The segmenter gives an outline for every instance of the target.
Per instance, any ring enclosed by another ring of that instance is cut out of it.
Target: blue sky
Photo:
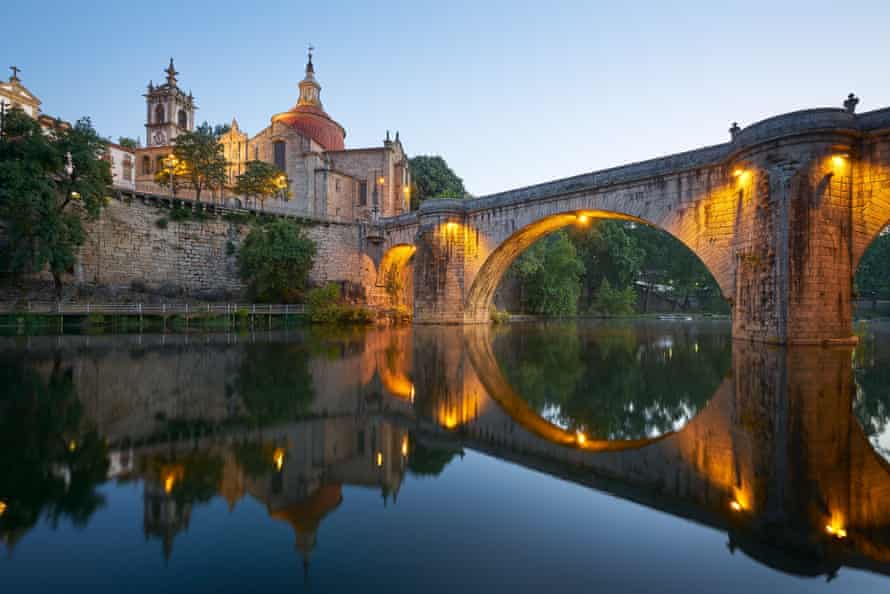
[[[315,63],[325,109],[347,129],[347,147],[378,146],[387,130],[398,130],[409,154],[442,154],[464,180],[471,193],[484,194],[725,141],[731,121],[746,125],[765,117],[808,107],[839,106],[850,90],[861,96],[860,112],[890,105],[890,1],[749,1],[573,2],[400,1],[172,2],[158,0],[148,3],[5,0],[0,53],[4,62],[22,67],[22,81],[43,100],[44,111],[70,120],[89,114],[100,133],[109,137],[145,135],[143,94],[148,80],[161,81],[169,56],[175,57],[181,85],[193,91],[200,107],[198,119],[218,123],[236,119],[252,135],[295,102],[309,41],[316,46]]]

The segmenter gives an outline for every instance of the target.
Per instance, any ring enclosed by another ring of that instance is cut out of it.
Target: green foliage
[[[254,160],[246,162],[244,174],[238,175],[234,191],[240,195],[260,201],[263,208],[266,199],[274,196],[283,200],[287,200],[293,195],[289,189],[290,182],[284,172],[274,165],[263,161]]]
[[[6,117],[4,134],[0,139],[0,218],[5,222],[8,241],[2,252],[3,267],[13,272],[29,272],[48,268],[54,277],[57,293],[61,296],[62,274],[72,269],[78,248],[85,242],[83,219],[97,217],[111,191],[112,180],[109,163],[102,159],[107,143],[97,135],[88,117],[79,120],[69,129],[58,129],[45,135],[37,123],[18,109],[13,109]],[[72,174],[66,171],[66,153],[71,154]]]
[[[493,324],[503,324],[508,322],[510,318],[510,314],[506,311],[497,310],[493,308],[490,314],[490,318]]]
[[[160,186],[168,189],[174,197],[180,190],[189,186],[189,175],[188,164],[184,161],[173,156],[163,160],[164,167],[154,175],[154,181]]]
[[[890,234],[882,233],[872,243],[868,248],[861,259],[854,278],[855,291],[859,297],[873,300],[890,298]]]
[[[169,215],[169,219],[176,222],[180,222],[189,220],[192,216],[191,209],[177,204],[173,206],[170,210]]]
[[[317,323],[341,323],[366,324],[374,321],[374,314],[366,308],[360,306],[341,303],[339,286],[334,283],[329,283],[323,286],[310,290],[307,294],[307,310],[310,321]]]
[[[391,306],[396,307],[400,305],[400,300],[401,294],[404,288],[404,283],[401,278],[400,269],[398,265],[394,263],[385,271],[384,286],[390,301]]]
[[[205,122],[194,130],[180,133],[175,139],[173,153],[183,169],[182,177],[186,180],[186,186],[195,191],[195,199],[200,201],[202,191],[206,189],[221,188],[226,182],[226,162],[222,146],[219,142],[212,128]]]
[[[732,342],[728,332],[693,334],[673,332],[667,342],[663,326],[641,322],[632,324],[559,322],[535,326],[511,325],[495,336],[493,346],[498,363],[514,389],[536,410],[550,420],[569,429],[582,429],[593,439],[635,439],[649,437],[671,431],[703,409],[731,368]]]
[[[584,266],[583,278],[585,303],[589,307],[600,284],[605,280],[609,281],[610,285],[619,289],[630,287],[641,269],[646,255],[633,233],[627,229],[627,223],[613,220],[593,220],[588,227],[573,230],[572,237]]]
[[[156,220],[156,226],[160,229],[166,229],[168,226],[169,221],[168,218],[164,217],[160,217],[160,218]]]
[[[237,248],[234,242],[230,240],[229,239],[226,243],[226,245],[225,252],[227,256],[231,256],[236,254],[237,250]]]
[[[417,440],[412,440],[412,450],[408,460],[408,471],[415,476],[425,476],[434,477],[440,475],[448,464],[457,456],[463,457],[463,451],[455,449],[430,447]]]
[[[636,293],[631,285],[624,288],[613,288],[607,277],[601,282],[596,294],[592,309],[598,313],[611,316],[620,315],[628,315],[634,313],[634,306],[636,302]]]
[[[218,138],[231,131],[231,124],[217,124],[213,126],[213,134]]]
[[[294,343],[285,344],[265,343],[245,345],[244,354],[235,385],[235,393],[240,394],[244,404],[246,416],[251,423],[260,425],[297,420],[307,414],[314,397],[312,376],[309,366],[309,354],[303,345]]]
[[[575,247],[565,232],[558,232],[539,241],[521,255],[513,267],[513,273],[517,275],[521,282],[526,306],[531,312],[546,315],[571,315],[576,313],[580,291],[580,279],[584,269]]]
[[[138,141],[132,138],[128,137],[119,137],[117,144],[126,149],[134,150],[139,147]]]
[[[268,224],[254,227],[244,241],[239,254],[239,262],[241,278],[248,286],[249,292],[254,299],[263,302],[292,303],[300,300],[316,251],[315,244],[297,223],[288,219],[277,219]]]
[[[414,211],[422,201],[432,198],[464,198],[470,196],[464,186],[462,179],[456,175],[441,156],[432,156],[420,155],[409,159],[409,169],[412,177],[411,200],[411,207]]]

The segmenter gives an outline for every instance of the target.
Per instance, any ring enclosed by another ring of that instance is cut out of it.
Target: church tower
[[[155,87],[150,81],[145,95],[147,111],[146,122],[146,147],[153,147],[171,145],[179,133],[194,130],[194,113],[197,108],[190,91],[187,96],[177,85],[177,76],[172,57],[166,72],[166,83]]]

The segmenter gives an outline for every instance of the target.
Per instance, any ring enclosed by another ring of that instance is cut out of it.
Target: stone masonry
[[[857,115],[850,109],[825,108],[802,111],[770,118],[743,129],[732,128],[732,142],[475,199],[426,201],[418,212],[385,220],[383,251],[407,244],[414,244],[414,320],[423,323],[471,323],[487,321],[496,287],[512,261],[537,239],[558,229],[594,218],[615,218],[657,226],[678,238],[705,263],[733,309],[733,337],[775,343],[848,342],[852,340],[852,280],[856,265],[870,242],[890,221],[890,108]]]

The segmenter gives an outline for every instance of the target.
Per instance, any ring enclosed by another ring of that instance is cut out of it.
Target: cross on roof
[[[12,79],[14,80],[18,80],[18,74],[21,70],[21,69],[14,65],[9,67],[9,68],[13,73]]]

